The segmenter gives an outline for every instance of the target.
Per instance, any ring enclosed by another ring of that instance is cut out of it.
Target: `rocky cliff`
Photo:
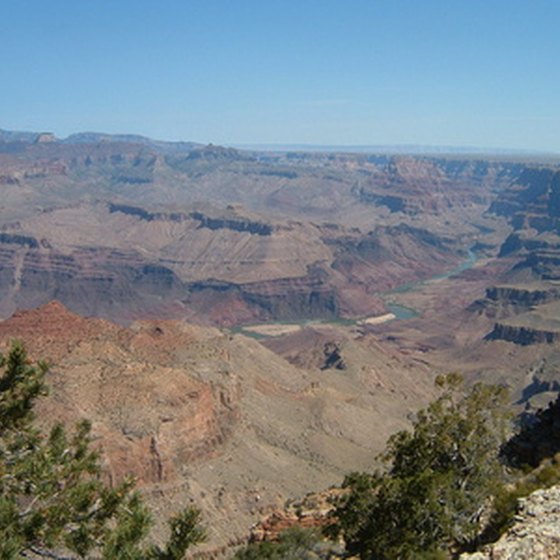
[[[461,560],[510,560],[514,559],[533,560],[560,560],[560,487],[556,486],[545,490],[538,490],[526,498],[520,500],[520,507],[513,526],[496,542],[482,552],[461,555]]]
[[[490,208],[491,212],[507,217],[514,231],[503,241],[498,254],[499,258],[511,263],[510,268],[502,277],[503,284],[496,285],[487,289],[485,298],[474,303],[470,309],[496,319],[495,327],[486,336],[486,340],[503,340],[523,345],[557,342],[559,338],[560,325],[556,323],[554,313],[558,311],[555,302],[559,299],[558,282],[560,278],[560,171],[554,165],[546,167],[528,167],[500,193]]]
[[[530,282],[523,284],[512,284],[494,285],[486,288],[485,297],[478,300],[470,305],[470,310],[474,312],[482,313],[491,318],[505,318],[531,310],[533,307],[555,301],[560,299],[560,285],[554,282]]]
[[[547,329],[527,327],[522,325],[515,325],[500,323],[496,323],[493,329],[485,338],[487,340],[502,340],[511,342],[522,345],[528,345],[542,343],[553,343],[560,340],[560,328],[554,329]]]

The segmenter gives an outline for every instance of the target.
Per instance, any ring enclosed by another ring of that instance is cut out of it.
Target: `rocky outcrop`
[[[491,545],[481,552],[460,555],[461,560],[560,560],[560,486],[555,486],[549,489],[539,490],[520,500],[519,510],[513,526],[495,543]]]
[[[324,358],[324,363],[320,367],[321,370],[330,369],[345,370],[347,366],[341,352],[341,347],[339,343],[331,341],[325,343],[323,350]]]
[[[209,144],[203,147],[197,147],[190,152],[186,158],[188,160],[211,160],[242,161],[250,159],[248,155],[234,148],[228,148],[211,144]]]
[[[525,346],[533,344],[546,343],[550,344],[555,342],[560,341],[560,330],[548,330],[519,325],[512,325],[501,323],[496,323],[493,329],[485,338],[485,340],[502,340]]]
[[[33,237],[15,234],[3,233],[0,232],[0,244],[4,243],[10,245],[10,244],[28,247],[31,248],[38,248],[39,244],[38,240]]]
[[[342,492],[338,487],[317,493],[310,493],[304,498],[300,500],[289,500],[283,508],[274,511],[265,517],[252,527],[248,542],[273,542],[278,541],[280,534],[285,530],[296,527],[320,530],[333,520],[328,515],[332,513],[334,498],[339,497]]]
[[[214,218],[207,216],[200,212],[194,212],[190,214],[192,218],[200,222],[200,227],[207,228],[211,230],[228,229],[239,232],[246,232],[257,235],[271,235],[273,229],[271,225],[259,222],[241,219],[227,218]]]
[[[193,216],[179,212],[151,212],[141,207],[121,204],[109,203],[108,208],[110,213],[121,213],[126,215],[133,216],[145,221],[150,222],[157,220],[165,222],[182,222],[191,219]]]
[[[237,218],[223,217],[211,217],[197,211],[188,213],[172,212],[153,212],[141,207],[114,203],[109,203],[108,208],[110,213],[121,213],[129,216],[133,216],[148,222],[156,221],[169,222],[183,222],[189,220],[194,220],[199,228],[207,228],[211,230],[227,229],[238,232],[246,232],[256,235],[271,235],[273,231],[273,227],[266,223],[254,221],[241,217]]]
[[[486,290],[486,298],[492,301],[499,302],[504,304],[517,305],[522,308],[526,308],[560,299],[560,286],[556,285],[548,285],[538,284],[533,286],[500,285],[491,287]]]
[[[491,318],[503,318],[507,317],[528,311],[536,306],[549,303],[560,299],[560,286],[556,284],[540,282],[531,284],[531,283],[521,285],[507,284],[488,287],[484,298],[477,300],[468,307],[470,311],[481,313]]]
[[[56,142],[57,140],[56,136],[53,133],[49,132],[42,132],[37,135],[34,141],[34,143],[38,144],[43,143],[47,143]]]

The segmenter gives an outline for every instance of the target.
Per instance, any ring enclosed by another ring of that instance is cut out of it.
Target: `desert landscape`
[[[559,560],[560,539],[560,78],[558,72],[560,2],[344,1],[243,1],[121,0],[114,2],[0,1],[2,48],[0,110],[0,560]]]
[[[496,157],[242,151],[230,148],[81,135],[61,140],[39,134],[22,138],[0,131],[0,183],[3,194],[0,210],[0,341],[5,351],[14,337],[25,343],[34,359],[43,358],[53,365],[47,379],[52,394],[41,404],[40,419],[46,425],[89,418],[104,457],[103,474],[114,485],[132,472],[153,509],[164,514],[190,502],[199,506],[210,529],[204,555],[222,555],[248,538],[250,526],[282,507],[286,500],[335,486],[350,471],[373,469],[389,435],[408,426],[411,415],[435,396],[433,381],[438,373],[461,372],[469,384],[480,380],[508,385],[517,410],[534,410],[546,404],[558,390],[560,277],[560,160]]]

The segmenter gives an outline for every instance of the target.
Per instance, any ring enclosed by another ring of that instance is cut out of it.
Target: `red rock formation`
[[[43,417],[68,421],[76,420],[83,415],[94,420],[94,434],[101,438],[106,460],[105,471],[110,480],[118,481],[130,473],[144,483],[168,482],[177,478],[177,466],[212,454],[228,439],[238,419],[237,399],[228,389],[199,381],[173,366],[173,348],[193,342],[193,335],[167,323],[152,325],[138,325],[133,331],[99,319],[85,319],[70,312],[60,302],[52,302],[35,310],[17,312],[8,320],[0,323],[0,340],[5,349],[11,339],[23,340],[34,358],[41,358],[55,365],[49,380],[53,387],[52,396],[44,405]]]

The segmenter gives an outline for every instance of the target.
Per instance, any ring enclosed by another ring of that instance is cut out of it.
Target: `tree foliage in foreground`
[[[336,504],[334,515],[336,520],[329,529],[330,536],[343,535],[349,553],[357,555],[362,559],[390,560],[391,559],[444,558],[452,547],[466,548],[475,541],[483,525],[481,514],[503,479],[503,471],[499,459],[499,450],[505,438],[509,415],[507,411],[507,396],[505,388],[478,384],[465,396],[460,394],[461,380],[456,374],[438,378],[437,382],[443,391],[440,397],[417,415],[411,431],[401,431],[390,438],[383,460],[389,464],[388,472],[371,474],[357,473],[347,477],[344,483],[349,492]]]
[[[61,424],[55,425],[47,435],[34,426],[34,406],[38,398],[46,393],[44,378],[48,369],[45,363],[30,364],[22,344],[14,343],[7,357],[0,355],[0,558],[7,560],[24,558],[30,555],[54,558],[100,558],[104,560],[177,560],[183,558],[188,547],[205,539],[205,532],[201,529],[199,511],[189,507],[169,520],[170,537],[163,547],[145,543],[152,521],[149,511],[129,480],[114,488],[108,487],[100,480],[99,454],[92,450],[89,422],[80,422],[70,435]]]

